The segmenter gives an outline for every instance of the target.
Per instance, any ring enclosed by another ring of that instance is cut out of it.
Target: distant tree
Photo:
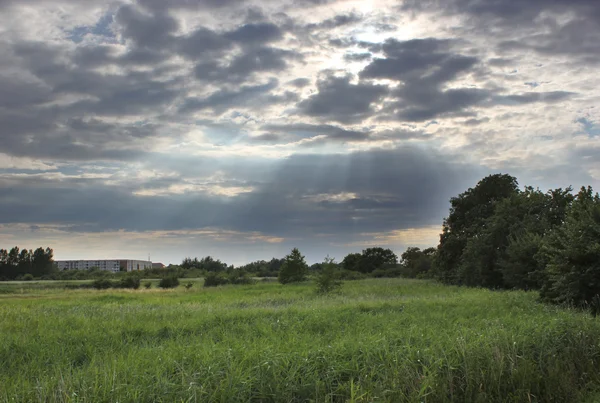
[[[309,271],[312,272],[320,272],[323,268],[323,263],[314,263],[309,267]]]
[[[317,288],[317,292],[320,293],[325,294],[333,292],[337,290],[342,286],[342,282],[340,278],[340,272],[339,268],[334,259],[327,256],[324,261],[321,265],[321,269],[316,276],[315,281]]]
[[[283,284],[304,281],[308,270],[308,266],[305,261],[304,257],[297,248],[294,248],[289,255],[284,258],[284,262],[280,269],[278,277],[279,282]]]
[[[53,259],[53,250],[49,248],[44,249],[40,247],[33,251],[31,256],[32,274],[39,277],[49,274],[55,271],[55,267]]]
[[[392,266],[398,264],[398,257],[392,250],[379,247],[374,247],[363,250],[361,258],[359,262],[359,271],[366,273],[370,273],[375,270],[382,269],[386,266]]]
[[[217,259],[216,260],[210,256],[206,256],[200,260],[197,258],[193,258],[186,257],[182,262],[180,266],[182,269],[187,270],[196,269],[203,270],[207,272],[218,272],[227,270],[228,266],[226,263],[224,263]]]
[[[422,250],[417,247],[409,247],[401,256],[401,263],[403,276],[411,278],[425,278],[430,276],[434,257],[436,250],[435,248],[429,248]]]
[[[352,254],[348,254],[342,261],[341,264],[343,269],[351,271],[361,271],[360,268],[360,263],[362,256],[360,253],[350,253]]]
[[[558,227],[545,238],[541,252],[547,262],[545,281],[541,290],[541,296],[544,301],[581,307],[591,307],[595,315],[600,313],[600,197],[598,193],[594,194],[591,187],[582,187],[568,211],[564,225]]]

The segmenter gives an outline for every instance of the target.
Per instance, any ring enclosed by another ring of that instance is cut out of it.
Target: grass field
[[[199,280],[191,289],[119,291],[65,290],[56,284],[0,284],[0,401],[15,402],[272,402],[367,402],[372,401],[409,402],[595,402],[600,384],[600,320],[582,313],[539,304],[535,293],[505,292],[449,287],[425,281],[393,279],[372,279],[345,283],[341,293],[330,296],[317,296],[311,283],[284,286],[273,282],[253,285],[203,289]]]

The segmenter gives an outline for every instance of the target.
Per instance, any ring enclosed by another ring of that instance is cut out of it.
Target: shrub
[[[32,274],[31,274],[28,273],[23,276],[23,281],[32,281],[34,278]]]
[[[161,279],[158,285],[159,287],[164,289],[177,287],[179,285],[179,281],[177,277],[175,276],[169,276]]]
[[[122,288],[139,289],[141,282],[140,278],[136,276],[130,276],[123,278],[119,283],[119,287]]]
[[[222,285],[225,285],[229,283],[229,280],[222,275],[223,274],[213,272],[209,272],[205,277],[204,282],[204,287],[214,287]]]
[[[96,289],[108,289],[112,287],[113,287],[113,283],[110,280],[106,279],[97,279],[92,283],[92,287]]]
[[[342,283],[339,277],[339,271],[335,263],[333,258],[326,257],[325,262],[321,265],[322,269],[316,276],[315,280],[317,287],[317,293],[329,293],[337,290],[341,287]]]
[[[340,280],[359,280],[367,278],[367,277],[368,276],[363,273],[356,271],[342,269],[338,272]]]
[[[144,284],[145,289],[150,289],[152,285],[153,284],[149,281],[145,283]]]
[[[228,279],[229,283],[236,285],[245,285],[252,284],[255,282],[254,281],[245,271],[237,269],[239,270],[234,270],[228,275]]]
[[[375,270],[371,273],[372,276],[376,278],[390,278],[399,277],[403,274],[402,272],[402,268],[400,267],[391,267],[387,268],[383,268]]]

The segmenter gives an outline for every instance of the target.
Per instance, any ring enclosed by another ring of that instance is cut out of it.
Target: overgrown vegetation
[[[369,279],[346,282],[340,292],[324,298],[313,291],[315,285],[308,282],[283,286],[275,282],[218,289],[196,287],[192,293],[181,287],[169,293],[154,290],[133,293],[122,289],[93,293],[82,290],[39,290],[36,283],[0,284],[0,401],[42,402],[259,401],[281,402],[304,401],[331,402],[583,402],[600,387],[600,320],[573,310],[537,303],[535,293],[446,286],[423,280]]]

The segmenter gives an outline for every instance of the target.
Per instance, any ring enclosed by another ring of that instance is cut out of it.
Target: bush
[[[229,283],[236,285],[245,285],[252,284],[255,282],[254,281],[247,273],[242,270],[237,269],[237,270],[230,271],[232,272],[228,275],[228,279]]]
[[[119,288],[139,289],[141,282],[140,278],[136,276],[130,276],[123,278],[119,283]]]
[[[92,287],[96,289],[108,289],[113,287],[113,283],[110,280],[106,279],[97,279],[92,283]]]
[[[210,272],[205,276],[204,283],[204,287],[214,287],[222,285],[225,285],[229,283],[229,280],[226,278],[220,273]]]
[[[150,289],[152,285],[153,284],[149,281],[145,283],[144,284],[145,289]]]
[[[391,267],[389,268],[385,268],[377,269],[375,270],[371,273],[372,277],[379,278],[393,278],[402,276],[403,272],[401,267]]]
[[[158,285],[159,287],[164,289],[177,287],[179,284],[179,280],[177,277],[173,276],[169,276],[161,279]]]
[[[363,273],[356,271],[344,269],[342,269],[338,271],[340,280],[359,280],[367,278],[368,276]]]
[[[23,276],[23,281],[32,281],[34,278],[32,274],[31,274],[28,273]]]
[[[322,269],[316,276],[317,293],[329,293],[337,290],[341,287],[342,283],[339,277],[339,271],[336,264],[334,263],[334,259],[327,257],[322,265],[321,264]]]

